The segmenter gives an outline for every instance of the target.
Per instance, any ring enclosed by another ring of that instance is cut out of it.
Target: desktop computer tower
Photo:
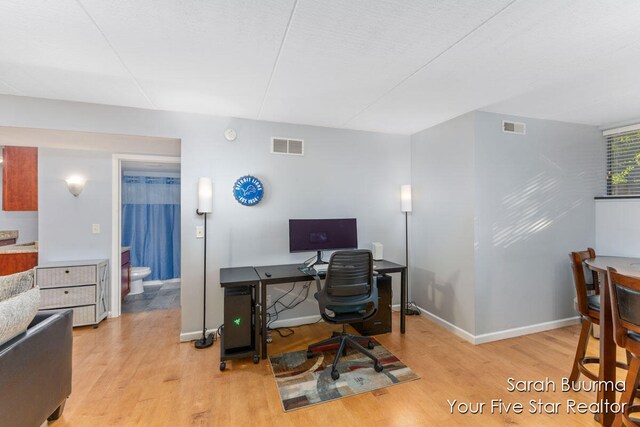
[[[253,286],[239,286],[237,287],[226,287],[224,290],[224,314],[223,343],[225,352],[235,352],[244,351],[254,348],[255,344],[255,328],[253,316],[254,305]]]
[[[392,297],[391,277],[383,274],[377,276],[378,298],[378,310],[374,316],[362,322],[352,323],[350,324],[361,334],[366,336],[392,332],[392,327],[391,309]]]

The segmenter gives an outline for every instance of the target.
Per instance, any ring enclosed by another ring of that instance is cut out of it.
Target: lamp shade
[[[74,175],[69,177],[65,180],[67,185],[67,187],[71,194],[78,198],[84,187],[86,182],[84,178],[78,175]]]
[[[411,212],[412,210],[412,200],[411,185],[402,185],[401,188],[401,211],[404,212]]]
[[[213,206],[213,194],[212,182],[211,178],[207,177],[200,177],[198,183],[198,213],[211,213]]]

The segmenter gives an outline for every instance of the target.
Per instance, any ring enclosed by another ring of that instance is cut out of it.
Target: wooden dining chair
[[[585,260],[596,257],[595,251],[592,247],[584,251],[573,252],[569,255],[577,298],[577,309],[581,317],[582,326],[571,373],[569,379],[572,385],[576,381],[581,373],[593,381],[598,381],[598,375],[588,369],[585,365],[599,363],[599,357],[586,357],[586,353],[590,331],[593,325],[599,325],[600,313],[599,281],[597,273],[588,269],[585,264]]]
[[[630,414],[640,412],[640,405],[632,405],[637,391],[640,369],[640,278],[628,276],[617,272],[614,268],[608,267],[608,288],[611,302],[613,326],[614,340],[617,345],[624,348],[630,356],[630,361],[625,383],[625,388],[620,399],[620,405],[625,404],[625,410],[617,413],[613,426],[638,426],[639,424],[630,418]]]

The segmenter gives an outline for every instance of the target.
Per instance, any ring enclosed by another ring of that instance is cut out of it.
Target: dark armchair
[[[378,372],[382,372],[383,368],[378,359],[361,345],[366,343],[369,349],[373,349],[375,343],[367,337],[358,336],[347,334],[345,328],[346,324],[365,320],[375,315],[377,310],[378,294],[375,278],[373,274],[373,258],[370,250],[352,250],[350,251],[338,251],[332,254],[327,271],[324,286],[321,286],[320,277],[315,276],[317,291],[315,296],[318,301],[321,315],[325,322],[342,325],[342,333],[336,333],[330,338],[309,346],[307,352],[307,357],[312,358],[316,352],[331,348],[338,344],[338,348],[332,366],[331,377],[336,381],[339,377],[338,365],[341,355],[346,353],[347,345],[369,357],[374,363],[374,369]]]
[[[59,418],[62,413],[67,398],[71,392],[72,354],[72,310],[49,313],[38,313],[25,332],[0,345],[0,409],[0,426],[40,426],[46,419],[53,420]]]

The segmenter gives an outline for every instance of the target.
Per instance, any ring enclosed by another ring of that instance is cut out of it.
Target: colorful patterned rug
[[[375,372],[372,361],[364,355],[348,347],[347,356],[342,356],[339,363],[340,378],[334,382],[331,377],[331,365],[335,356],[335,348],[317,353],[312,359],[307,359],[305,350],[269,356],[270,361],[276,381],[284,410],[288,411],[382,388],[421,378],[416,374],[383,346],[376,342],[374,349],[370,350],[379,360],[385,369],[379,373]]]

